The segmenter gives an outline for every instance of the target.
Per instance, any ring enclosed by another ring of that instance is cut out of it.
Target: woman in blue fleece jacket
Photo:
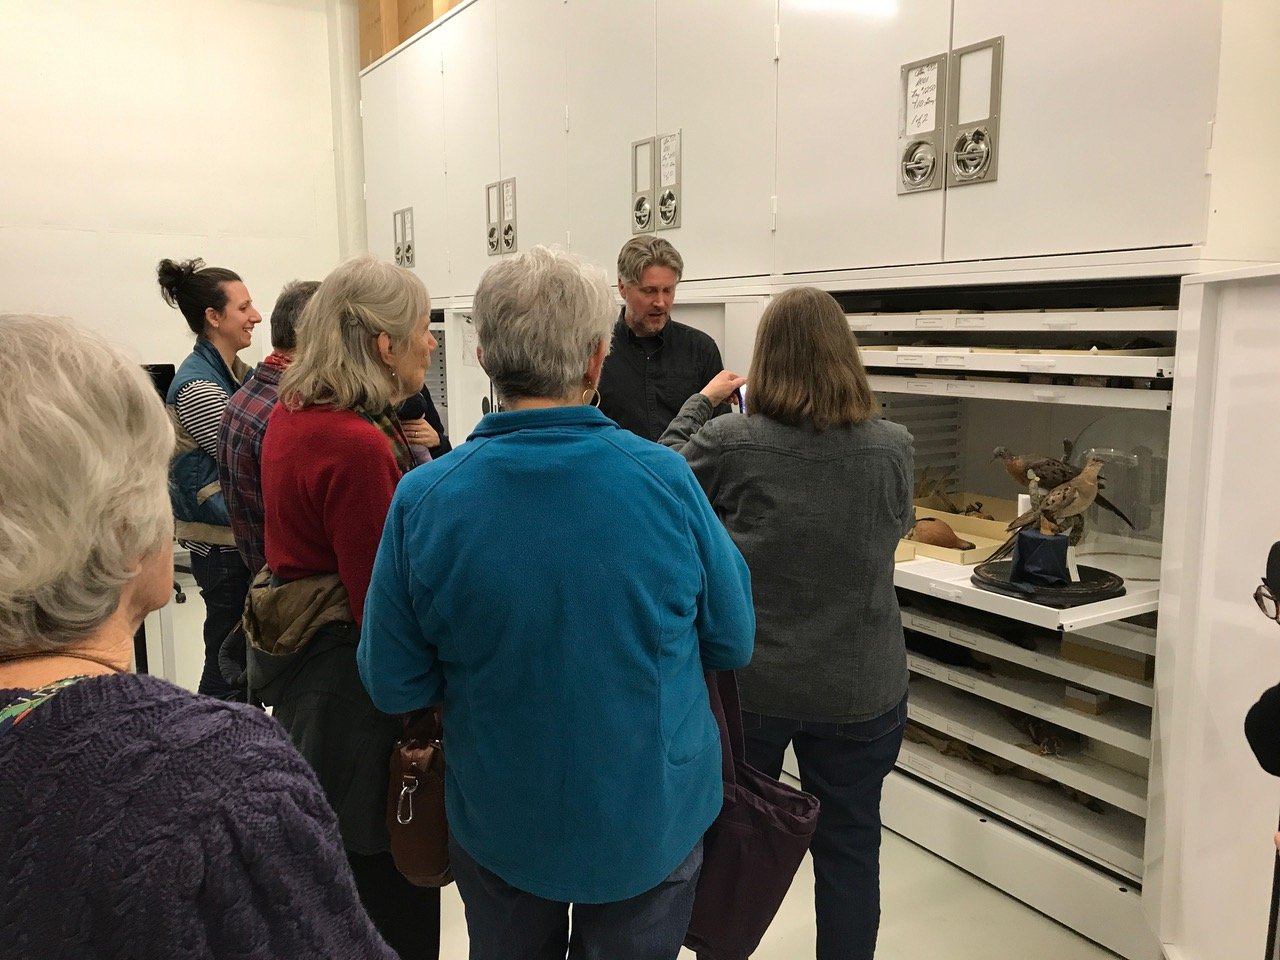
[[[588,957],[675,958],[687,926],[702,853],[700,840],[722,804],[720,738],[707,701],[703,671],[740,668],[750,660],[755,625],[748,570],[680,455],[623,430],[593,407],[615,310],[604,275],[568,254],[537,248],[490,268],[476,292],[473,311],[482,363],[500,395],[504,411],[487,415],[463,447],[406,475],[394,495],[368,593],[358,658],[364,682],[380,710],[401,714],[443,701],[448,761],[447,798],[453,868],[467,912],[472,959],[565,955],[573,904],[573,939]]]

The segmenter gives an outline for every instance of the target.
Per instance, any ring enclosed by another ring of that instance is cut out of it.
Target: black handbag
[[[745,960],[756,949],[780,907],[809,846],[817,824],[819,809],[818,798],[762,774],[745,762],[742,721],[736,679],[732,672],[706,673],[709,700],[720,730],[722,743],[724,798],[722,810],[704,837],[704,857],[685,945],[707,960]]]
[[[387,803],[387,821],[393,859],[398,870],[412,884],[427,887],[444,887],[453,881],[448,854],[448,829],[445,809],[444,754],[441,736],[441,708],[437,707],[403,717],[403,734],[392,747]]]

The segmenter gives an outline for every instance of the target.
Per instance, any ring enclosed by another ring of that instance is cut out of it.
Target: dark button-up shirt
[[[670,319],[657,336],[641,338],[632,333],[621,314],[613,331],[611,351],[605,361],[599,388],[601,396],[600,410],[623,428],[656,442],[687,400],[702,389],[724,367],[716,342],[706,333]],[[715,415],[730,411],[727,405],[716,408]]]
[[[261,448],[268,418],[277,401],[279,383],[285,365],[277,353],[257,366],[251,378],[227,403],[219,425],[217,441],[219,478],[225,498],[237,548],[251,573],[256,574],[266,563],[264,553],[264,514],[260,475]]]

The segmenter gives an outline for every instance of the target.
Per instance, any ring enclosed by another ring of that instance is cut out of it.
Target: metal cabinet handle
[[[652,206],[648,197],[640,197],[635,203],[633,210],[633,218],[636,226],[643,229],[648,227],[652,220]]]
[[[674,191],[667,189],[660,195],[658,203],[658,212],[661,223],[665,225],[670,225],[675,223],[678,210],[678,204]]]
[[[937,161],[937,157],[933,145],[925,141],[916,141],[909,146],[901,161],[901,174],[904,185],[914,187],[929,183],[933,176]]]
[[[968,181],[981,178],[987,172],[991,159],[991,150],[989,133],[985,127],[978,127],[959,136],[954,143],[951,157],[952,171],[957,179]]]

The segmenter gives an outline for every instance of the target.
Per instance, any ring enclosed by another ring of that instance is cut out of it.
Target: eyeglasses
[[[1266,583],[1262,583],[1256,589],[1253,596],[1255,601],[1259,608],[1267,618],[1280,622],[1280,604]]]

